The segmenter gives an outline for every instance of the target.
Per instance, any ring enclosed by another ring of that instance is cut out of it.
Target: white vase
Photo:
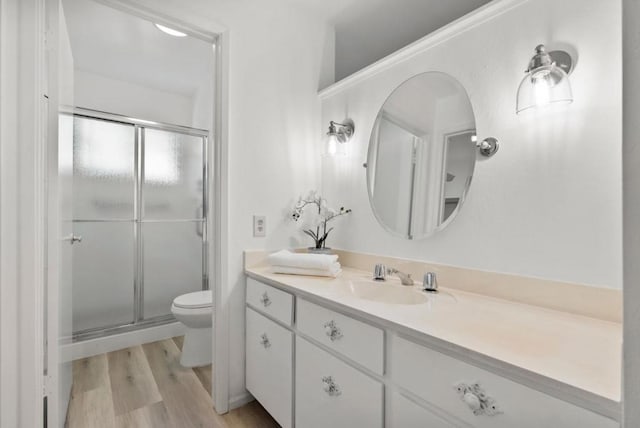
[[[332,253],[332,249],[328,247],[323,248],[309,247],[308,248],[308,253],[319,254],[330,254]]]

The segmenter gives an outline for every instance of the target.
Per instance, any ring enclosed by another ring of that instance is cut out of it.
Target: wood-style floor
[[[223,415],[218,415],[213,408],[211,397],[212,366],[190,369],[181,367],[179,363],[183,337],[179,337],[133,347],[75,361],[73,367],[73,379],[72,396],[68,410],[66,427],[71,428],[189,428],[193,427],[230,428],[270,428],[279,426],[256,401]]]

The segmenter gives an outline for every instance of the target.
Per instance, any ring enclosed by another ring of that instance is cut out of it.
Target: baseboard
[[[61,346],[61,352],[66,361],[71,360],[75,360],[118,350],[142,344],[184,335],[186,330],[185,326],[178,322],[172,323],[109,336],[77,342]]]
[[[243,393],[230,398],[229,405],[229,410],[232,410],[243,406],[255,400],[253,396],[247,391]]]

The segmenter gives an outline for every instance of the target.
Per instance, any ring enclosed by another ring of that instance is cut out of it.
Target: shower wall
[[[167,125],[149,125],[110,115],[84,112],[75,116],[73,170],[73,224],[74,234],[82,237],[82,241],[73,246],[73,331],[76,339],[173,320],[170,310],[172,300],[178,295],[207,288],[206,252],[207,248],[205,200],[207,132]]]

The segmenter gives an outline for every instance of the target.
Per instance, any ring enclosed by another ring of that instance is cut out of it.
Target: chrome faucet
[[[384,281],[386,280],[386,276],[387,270],[384,264],[376,264],[374,268],[373,280],[378,281]]]
[[[398,276],[400,278],[402,286],[403,285],[414,285],[414,281],[411,277],[411,275],[400,271],[394,268],[388,268],[386,272],[390,275],[394,274]]]
[[[429,292],[434,293],[438,291],[438,286],[436,274],[435,272],[428,272],[424,274],[423,281],[423,286],[422,290],[426,292]]]

